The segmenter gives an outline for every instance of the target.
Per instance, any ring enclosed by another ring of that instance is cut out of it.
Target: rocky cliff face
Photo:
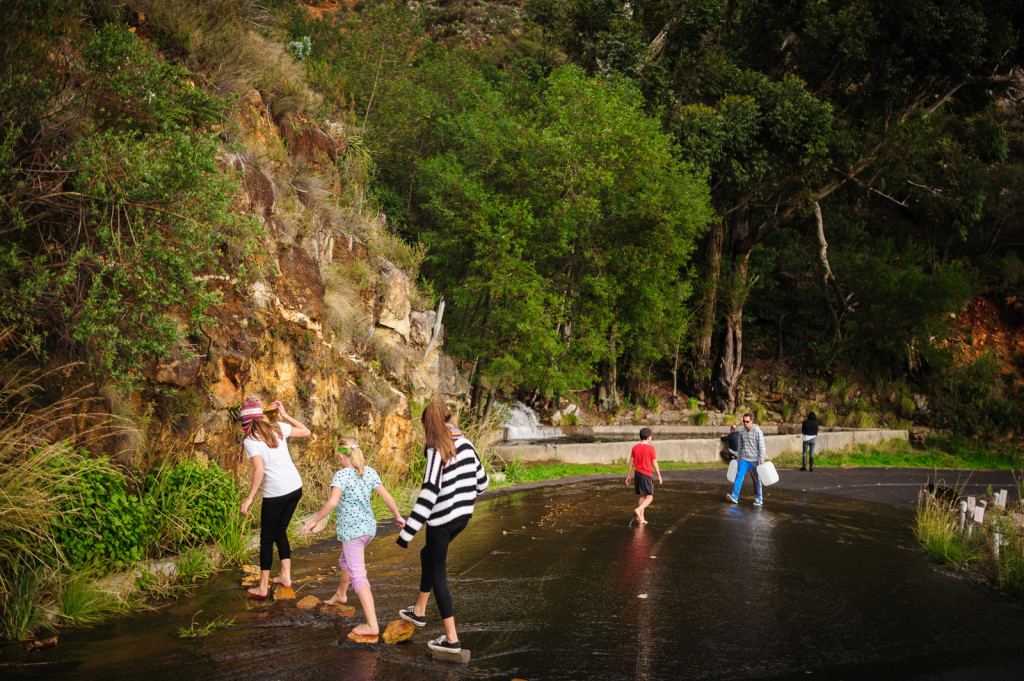
[[[347,147],[343,125],[321,126],[293,111],[274,117],[258,92],[250,91],[238,104],[236,141],[243,152],[223,151],[221,164],[225,171],[239,173],[242,180],[236,210],[253,214],[265,225],[266,236],[258,254],[234,254],[238,257],[264,258],[265,274],[241,288],[235,280],[211,280],[223,295],[223,304],[209,311],[217,323],[207,330],[206,347],[195,347],[195,357],[180,355],[159,363],[153,374],[158,383],[197,394],[198,409],[174,422],[179,438],[184,425],[195,452],[230,468],[241,451],[239,431],[231,411],[248,396],[257,396],[266,404],[277,398],[314,432],[310,442],[301,448],[305,457],[331,457],[332,446],[341,433],[356,435],[376,451],[382,468],[403,461],[413,441],[410,402],[437,399],[456,404],[468,399],[468,385],[436,342],[427,354],[437,314],[432,309],[415,309],[409,272],[387,259],[375,244],[388,242],[383,217],[343,208],[338,195],[348,187],[337,166]],[[158,437],[168,440],[174,436],[170,423]]]

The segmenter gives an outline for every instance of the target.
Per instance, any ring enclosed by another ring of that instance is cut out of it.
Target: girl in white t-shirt
[[[376,492],[392,512],[399,527],[404,527],[405,522],[393,498],[383,485],[377,472],[365,464],[364,454],[355,438],[343,438],[339,444],[337,451],[342,468],[334,474],[331,484],[331,496],[314,517],[300,529],[300,534],[308,534],[336,508],[337,537],[342,543],[342,551],[339,559],[340,579],[337,591],[325,604],[346,603],[349,584],[357,595],[367,620],[352,630],[353,634],[376,636],[379,630],[372,593],[366,576],[365,549],[376,533],[376,522],[371,505],[371,492]]]
[[[265,419],[259,400],[250,397],[242,406],[240,413],[242,430],[247,434],[242,443],[247,457],[253,464],[254,469],[250,491],[241,505],[241,513],[245,516],[262,484],[263,490],[260,524],[260,586],[248,590],[252,597],[265,598],[268,592],[273,556],[273,545],[277,545],[282,573],[272,581],[291,587],[291,571],[290,546],[287,536],[287,529],[302,494],[302,481],[290,455],[287,443],[288,437],[307,437],[311,434],[308,428],[287,414],[279,400],[270,405],[286,423],[271,423]]]

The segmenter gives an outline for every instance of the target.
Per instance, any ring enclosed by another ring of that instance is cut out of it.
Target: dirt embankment
[[[1024,301],[1015,296],[997,297],[982,296],[972,301],[958,318],[954,331],[954,341],[959,347],[965,360],[973,360],[990,350],[994,351],[1005,371],[1016,375],[1018,384],[1024,382],[1022,371],[1024,367]]]

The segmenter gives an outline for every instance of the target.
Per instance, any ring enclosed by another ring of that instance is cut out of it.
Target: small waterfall
[[[529,440],[543,440],[564,437],[562,429],[558,427],[541,426],[536,413],[529,407],[518,400],[509,405],[511,415],[507,421],[503,422],[502,426],[506,428],[506,441]]]

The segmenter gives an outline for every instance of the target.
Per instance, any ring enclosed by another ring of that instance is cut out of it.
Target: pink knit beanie
[[[255,398],[248,398],[241,406],[239,414],[241,423],[241,427],[243,431],[247,431],[250,427],[253,421],[259,419],[264,419],[263,411],[259,400]]]

